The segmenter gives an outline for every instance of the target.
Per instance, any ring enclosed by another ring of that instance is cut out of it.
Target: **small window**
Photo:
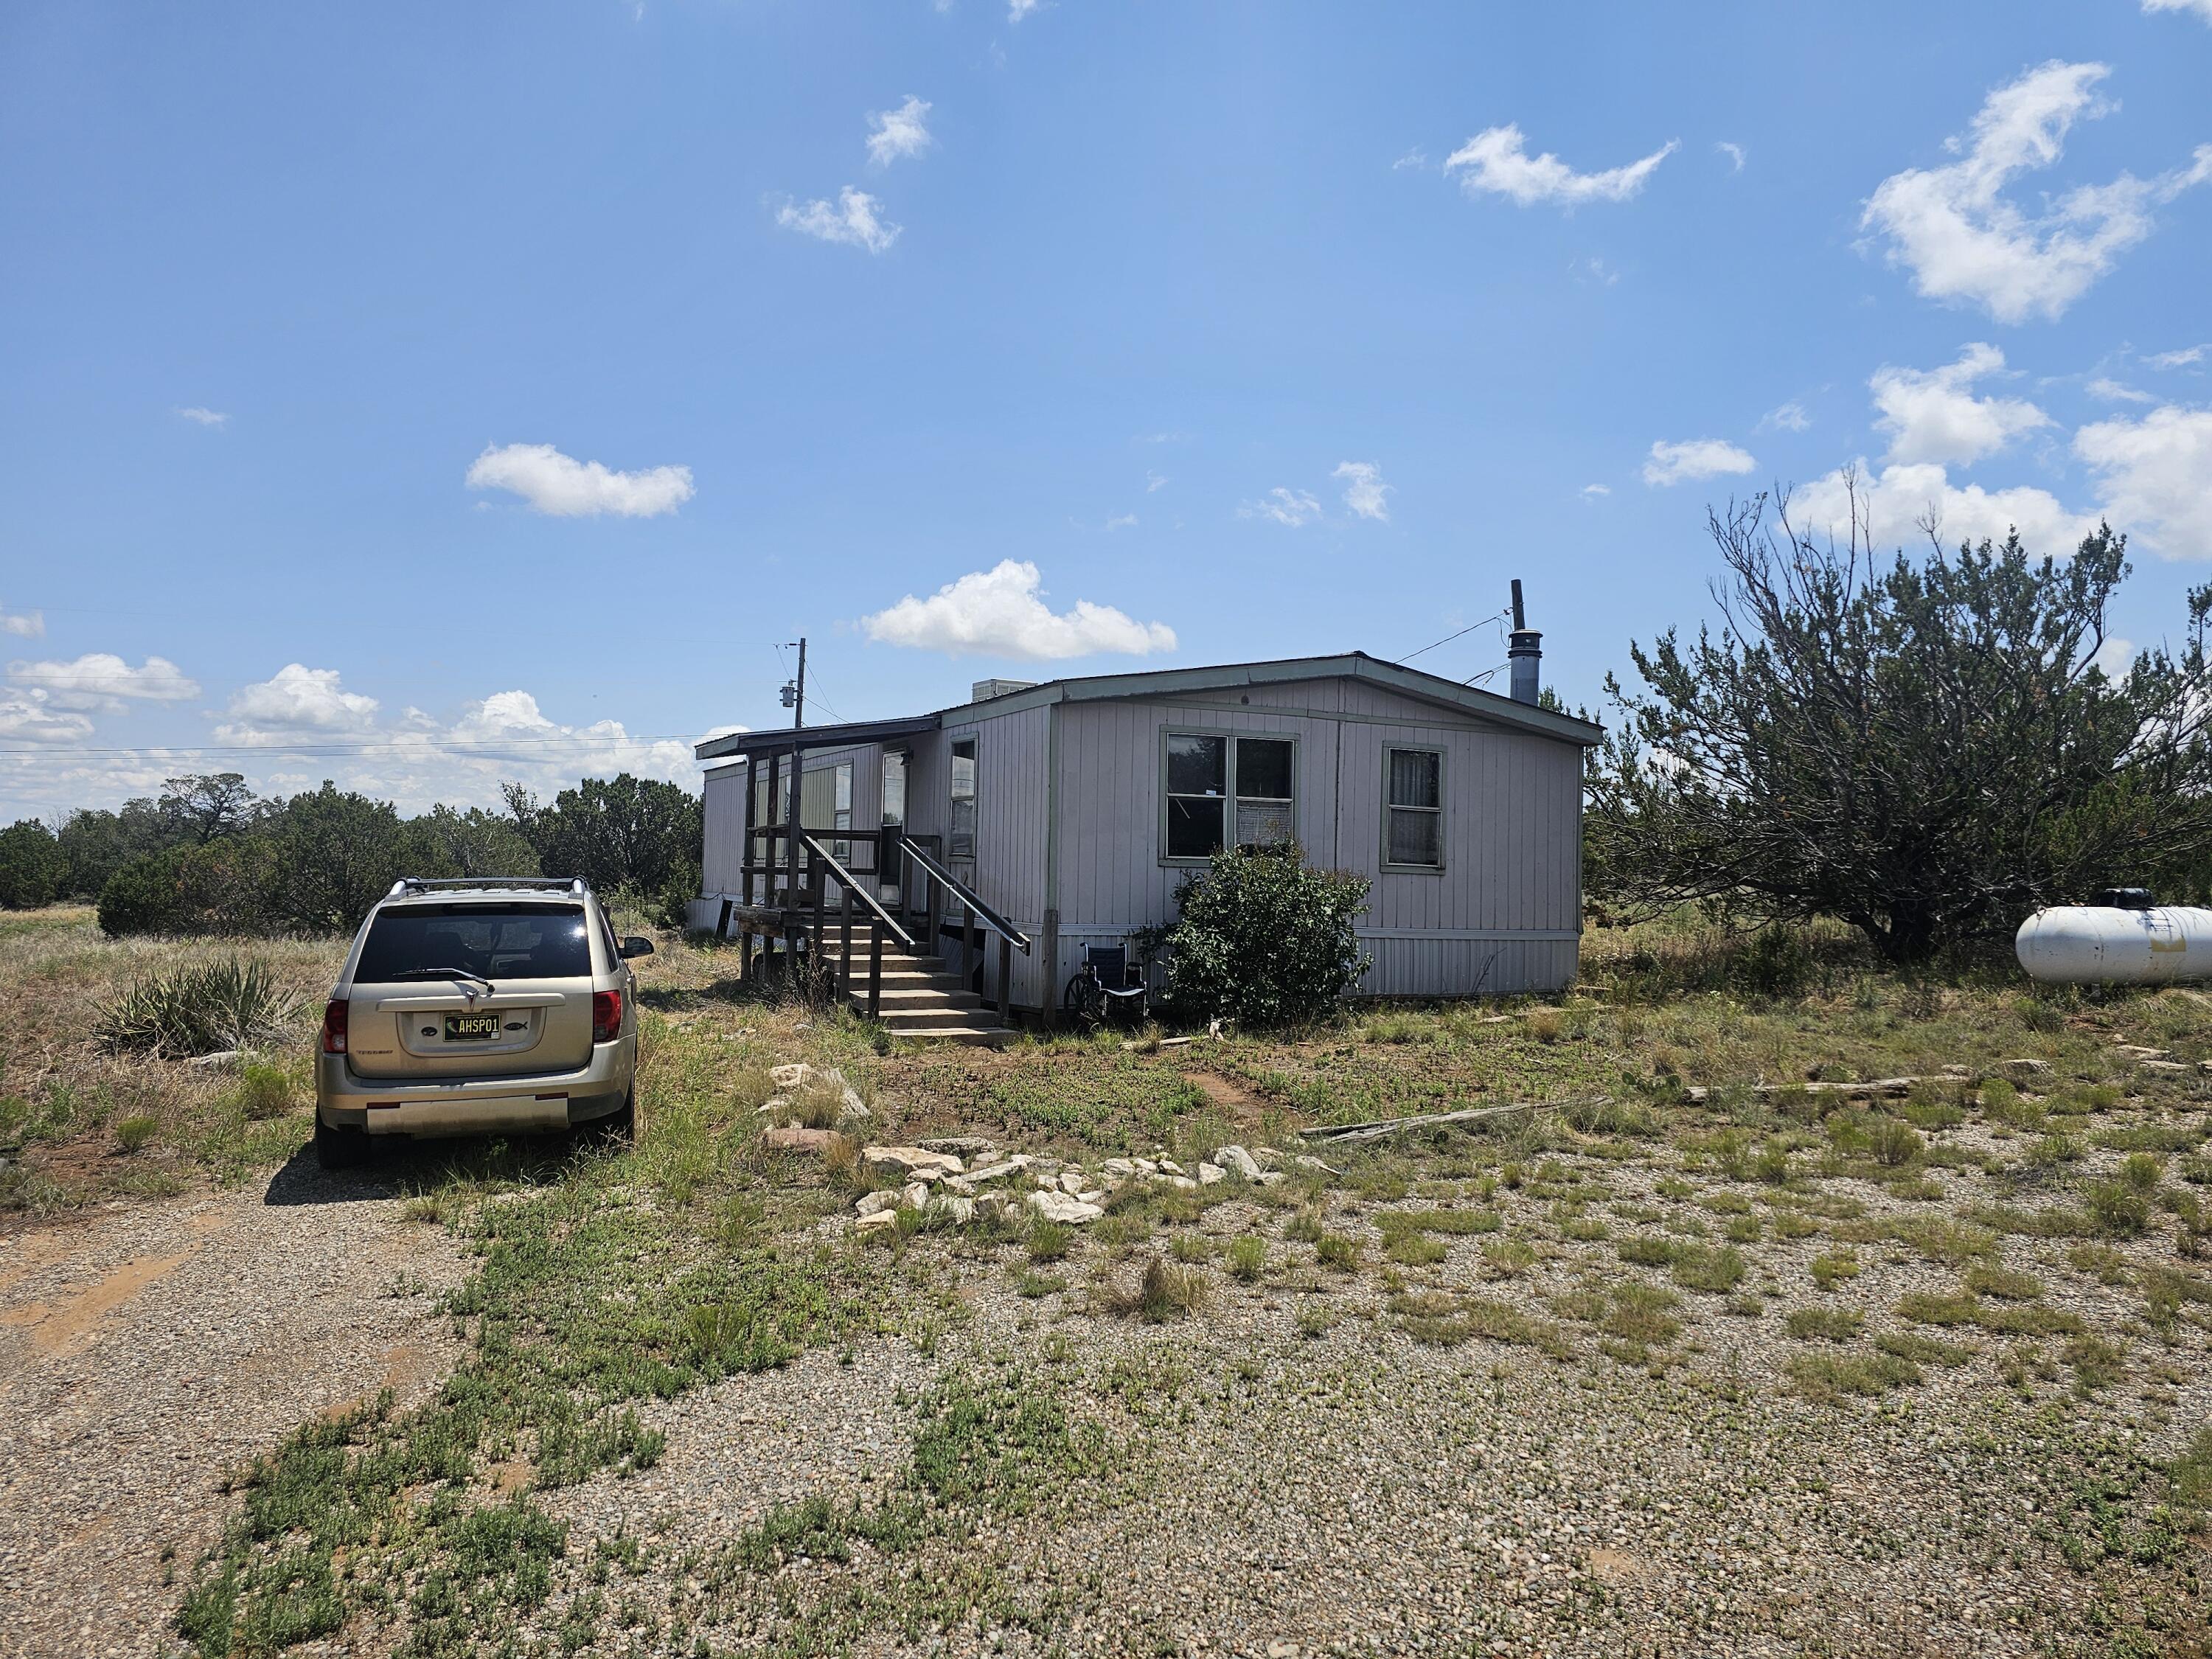
[[[1290,739],[1170,732],[1164,738],[1164,856],[1170,860],[1204,860],[1224,846],[1263,847],[1290,842],[1295,836],[1295,743]]]
[[[1441,750],[1393,747],[1385,750],[1385,868],[1440,870],[1443,866]]]
[[[832,829],[837,831],[847,831],[852,828],[854,769],[851,762],[838,763],[835,769]],[[833,857],[849,868],[853,855],[850,840],[838,839],[833,842]]]
[[[951,806],[947,855],[953,860],[972,862],[975,857],[976,812],[976,742],[972,738],[956,741],[951,745]]]

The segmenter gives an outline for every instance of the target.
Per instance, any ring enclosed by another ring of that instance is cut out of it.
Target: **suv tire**
[[[327,1171],[356,1168],[366,1160],[368,1152],[368,1136],[364,1129],[334,1127],[325,1123],[318,1111],[314,1133],[314,1148],[319,1167]]]
[[[634,1145],[635,1140],[635,1098],[634,1085],[618,1110],[603,1121],[602,1132],[608,1140],[623,1146]]]

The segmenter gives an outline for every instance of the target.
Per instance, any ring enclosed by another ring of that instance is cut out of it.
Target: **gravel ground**
[[[220,1491],[224,1470],[270,1448],[304,1421],[392,1387],[403,1404],[422,1397],[449,1370],[455,1352],[448,1325],[431,1316],[429,1298],[465,1273],[465,1260],[441,1229],[400,1223],[398,1202],[360,1179],[323,1176],[306,1156],[240,1191],[106,1210],[90,1222],[0,1237],[0,1655],[154,1655],[177,1648],[167,1626],[179,1592],[168,1583],[167,1556],[179,1583],[216,1536],[232,1501]]]
[[[881,1620],[858,1651],[1291,1654],[1315,1651],[1685,1655],[2108,1653],[2108,1611],[2173,1589],[2174,1576],[2108,1559],[2087,1572],[2066,1563],[2060,1540],[2084,1524],[2069,1500],[2082,1441],[2119,1433],[2162,1460],[2212,1414],[2212,1375],[2201,1329],[2133,1347],[2129,1381],[2085,1401],[2054,1376],[2022,1401],[1997,1378],[2003,1342],[1951,1331],[1975,1356],[1882,1401],[1814,1405],[1784,1380],[1790,1355],[1826,1349],[1785,1334],[1792,1307],[1863,1308],[1868,1332],[1913,1329],[1887,1312],[1905,1294],[1955,1290],[1959,1270],[1889,1245],[1860,1246],[1863,1274],[1834,1293],[1814,1290],[1807,1266],[1832,1239],[1769,1240],[1747,1249],[1765,1310],[1731,1316],[1724,1296],[1681,1295],[1685,1333],[1662,1376],[1598,1355],[1592,1331],[1570,1324],[1566,1358],[1480,1339],[1443,1348],[1413,1341],[1389,1315],[1368,1206],[1340,1193],[1328,1204],[1331,1230],[1363,1238],[1367,1265],[1357,1274],[1316,1271],[1310,1251],[1275,1242],[1287,1268],[1250,1287],[1212,1271],[1212,1301],[1194,1318],[1157,1328],[1085,1312],[1086,1279],[1105,1252],[1079,1246],[1066,1292],[1029,1301],[1012,1289],[1021,1253],[942,1258],[939,1272],[969,1310],[925,1360],[907,1341],[877,1342],[651,1407],[670,1444],[659,1466],[632,1480],[599,1479],[550,1501],[574,1526],[560,1589],[534,1624],[550,1640],[586,1586],[580,1565],[647,1540],[638,1571],[597,1591],[610,1607],[698,1609],[698,1568],[777,1502],[881,1494],[898,1477],[913,1434],[909,1402],[936,1377],[1024,1367],[1079,1416],[1106,1425],[1115,1468],[966,1545],[963,1565],[986,1561],[1016,1604],[1053,1606],[1049,1639],[983,1622],[948,1632]],[[1502,1197],[1508,1230],[1540,1247],[1534,1268],[1501,1277],[1466,1237],[1408,1287],[1476,1295],[1558,1320],[1549,1297],[1599,1284],[1668,1282],[1620,1264],[1612,1245],[1659,1226],[1615,1223],[1611,1243],[1548,1240],[1542,1205]],[[608,1632],[607,1651],[748,1650],[787,1628],[793,1611],[866,1581],[896,1608],[903,1569],[857,1548],[852,1565],[795,1560],[757,1579],[733,1623]],[[2134,1293],[2068,1273],[2051,1245],[2008,1238],[2006,1264],[2044,1276],[2049,1300],[2112,1332],[2130,1328]],[[1283,1219],[1239,1200],[1210,1211],[1202,1230],[1222,1239]],[[1622,1202],[1656,1201],[1644,1171],[1592,1166]],[[2168,1259],[2160,1239],[2129,1247],[2141,1265]],[[1869,1194],[1870,1214],[1929,1212]],[[2151,1388],[2152,1363],[2179,1386]]]

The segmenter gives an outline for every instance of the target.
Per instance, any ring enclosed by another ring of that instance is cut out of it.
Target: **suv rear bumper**
[[[373,1080],[355,1075],[346,1055],[322,1054],[317,1056],[317,1111],[321,1123],[336,1129],[365,1129],[372,1133],[433,1137],[561,1130],[606,1117],[619,1110],[631,1094],[635,1036],[627,1034],[615,1042],[595,1045],[590,1062],[574,1072],[527,1076],[495,1076],[449,1080],[416,1078]]]

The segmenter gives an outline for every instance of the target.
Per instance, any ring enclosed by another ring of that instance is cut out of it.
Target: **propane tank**
[[[2089,905],[2051,907],[2034,913],[2021,924],[2015,939],[2016,957],[2026,972],[2038,981],[2060,983],[2158,983],[2212,977],[2212,908],[2152,905],[2147,891],[2108,889]]]

